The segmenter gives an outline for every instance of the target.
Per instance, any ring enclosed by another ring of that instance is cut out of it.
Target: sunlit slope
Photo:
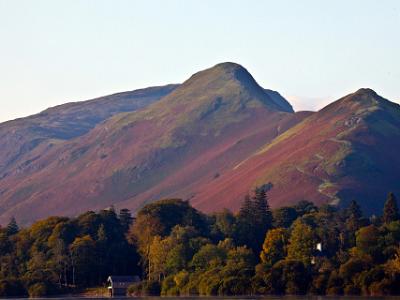
[[[291,204],[303,199],[313,201],[320,204],[325,203],[344,205],[352,199],[357,199],[367,213],[380,212],[387,192],[392,191],[400,192],[400,158],[399,154],[400,144],[400,106],[383,98],[370,89],[360,89],[359,91],[342,98],[310,116],[273,140],[260,147],[253,155],[213,182],[203,187],[203,191],[194,197],[193,202],[197,206],[206,210],[210,207],[208,203],[214,203],[216,209],[227,206],[237,208],[244,194],[256,186],[271,182],[273,187],[269,194],[272,206]],[[227,199],[222,197],[228,190],[231,196]]]

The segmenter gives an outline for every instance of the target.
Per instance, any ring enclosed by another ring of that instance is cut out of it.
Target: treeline
[[[397,203],[393,194],[389,194],[382,216],[364,217],[358,204],[354,200],[347,208],[339,210],[329,205],[318,207],[307,201],[301,201],[297,205],[270,210],[265,189],[257,189],[253,195],[245,198],[239,212],[235,214],[227,210],[217,213],[206,215],[191,207],[188,202],[177,199],[163,200],[143,206],[134,220],[129,211],[123,208],[118,214],[112,209],[97,212],[88,212],[76,218],[53,217],[40,221],[25,229],[19,229],[14,220],[6,227],[0,229],[0,296],[18,296],[22,295],[39,296],[60,293],[76,288],[104,285],[108,275],[141,275],[143,281],[128,288],[131,295],[264,295],[268,294],[373,295],[400,294],[400,223]]]
[[[85,213],[76,218],[53,217],[34,223],[31,227],[20,230],[13,218],[7,227],[0,228],[0,296],[29,296],[33,297],[70,292],[82,287],[103,285],[108,275],[113,274],[126,275],[139,272],[138,264],[139,258],[134,246],[128,243],[125,235],[134,220],[129,211],[124,209],[117,215],[113,208],[98,213],[92,212]]]
[[[237,215],[227,210],[211,215],[204,215],[190,206],[187,202],[179,200],[166,200],[148,205],[139,212],[136,220],[129,233],[130,239],[136,244],[146,276],[144,281],[130,287],[129,292],[134,295],[246,295],[285,294],[352,295],[383,295],[400,293],[400,224],[397,203],[393,194],[389,194],[382,217],[364,217],[358,204],[354,201],[345,209],[339,211],[331,206],[317,207],[310,202],[302,201],[294,206],[280,208],[271,212],[264,189],[258,189],[253,197],[247,197]]]

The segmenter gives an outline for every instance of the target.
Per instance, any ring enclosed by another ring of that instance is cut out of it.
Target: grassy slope
[[[237,208],[244,194],[256,186],[270,181],[275,185],[269,196],[272,206],[289,204],[305,198],[319,203],[326,203],[338,204],[339,198],[343,200],[343,204],[352,199],[358,199],[368,214],[381,209],[386,193],[390,190],[399,191],[398,180],[400,169],[400,159],[397,151],[400,147],[400,106],[380,97],[370,90],[363,89],[341,99],[309,117],[262,147],[250,158],[211,184],[203,187],[203,191],[192,200],[194,204],[206,210],[210,210],[208,203],[216,203],[215,208],[230,206]],[[229,201],[221,201],[221,196],[228,190],[231,196]]]

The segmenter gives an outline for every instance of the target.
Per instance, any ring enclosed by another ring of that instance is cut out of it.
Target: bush
[[[361,290],[359,290],[361,289],[352,284],[349,284],[345,286],[344,290],[344,294],[347,295],[360,295]]]
[[[26,292],[22,285],[20,281],[12,280],[1,280],[0,283],[0,297],[9,297],[22,296],[26,295]]]
[[[171,289],[177,290],[176,289],[176,285],[174,280],[174,276],[172,274],[164,279],[162,283],[161,294],[163,296],[171,295]]]
[[[146,296],[160,296],[161,291],[161,287],[159,282],[155,281],[149,281],[151,282],[147,282],[147,283],[144,287],[144,292]]]
[[[281,293],[285,292],[288,294],[304,294],[307,292],[309,281],[309,273],[303,262],[298,260],[281,260],[274,265],[272,269],[271,276],[271,283],[274,289],[273,293]]]
[[[369,289],[371,297],[372,296],[380,296],[389,295],[391,294],[390,289],[390,283],[388,279],[383,279],[382,281],[374,282],[370,285]]]
[[[204,273],[201,277],[199,285],[199,292],[201,295],[210,296],[214,296],[218,295],[218,291],[221,284],[221,279],[219,275],[218,274],[214,275],[211,275],[211,273]]]
[[[191,274],[189,277],[189,282],[182,288],[181,288],[180,293],[181,297],[183,295],[199,295],[199,279],[196,275],[198,274]]]
[[[223,279],[218,291],[219,296],[224,296],[241,295],[245,295],[250,293],[249,289],[251,285],[251,283],[249,279],[244,277],[239,277],[233,276],[231,277],[225,278]]]
[[[145,282],[135,283],[133,284],[128,287],[128,294],[131,296],[160,296],[161,291],[161,287],[159,282],[155,281],[143,281]]]
[[[38,297],[42,297],[47,295],[47,288],[45,284],[41,283],[37,283],[32,285],[28,288],[29,297],[33,298]]]
[[[312,287],[311,285],[310,291],[312,294],[319,295],[324,295],[326,292],[326,290],[329,278],[329,274],[320,274],[322,275],[315,276],[312,282]]]
[[[171,287],[163,296],[178,296],[180,295],[180,291],[178,287],[174,286],[175,287]]]
[[[373,283],[382,281],[385,277],[385,273],[384,269],[380,266],[378,266],[370,270],[366,271],[365,270],[362,274],[360,282],[362,287],[362,289],[364,294],[370,294],[369,289],[370,287]]]
[[[189,273],[187,271],[183,270],[176,274],[173,279],[177,287],[181,289],[182,288],[188,283],[189,279]]]
[[[134,283],[128,287],[128,295],[131,296],[140,296],[142,292],[143,287],[142,282],[138,282],[140,283]]]
[[[364,271],[367,267],[366,262],[360,259],[356,258],[352,258],[340,266],[339,273],[340,277],[343,278],[343,279],[346,284],[352,284],[355,276],[356,275]]]
[[[343,279],[339,276],[337,271],[332,271],[329,277],[327,285],[326,294],[329,295],[342,295],[343,293]]]

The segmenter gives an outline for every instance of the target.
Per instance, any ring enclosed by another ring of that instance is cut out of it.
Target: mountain
[[[85,134],[68,141],[56,144],[43,155],[28,164],[13,170],[0,181],[1,201],[0,221],[4,222],[14,214],[23,224],[50,214],[75,214],[85,210],[103,208],[112,204],[136,209],[145,203],[159,198],[180,195],[185,198],[192,196],[201,185],[213,180],[245,158],[263,144],[272,139],[301,120],[301,115],[295,114],[288,103],[278,94],[260,87],[246,69],[234,63],[224,63],[196,74],[160,100],[139,111],[115,115]]]
[[[0,149],[0,178],[6,176],[8,171],[13,168],[18,167],[18,164],[26,165],[37,159],[40,153],[50,147],[57,143],[75,138],[88,132],[101,122],[118,113],[134,111],[152,103],[174,90],[178,85],[169,85],[160,87],[154,87],[132,91],[119,93],[91,100],[79,102],[69,103],[50,108],[38,114],[26,118],[22,118],[0,124],[0,140],[2,141]],[[40,152],[34,157],[31,155],[33,151]]]
[[[0,124],[5,135],[10,140],[18,140],[19,130],[36,133],[28,136],[28,141],[35,141],[30,136],[43,138],[35,147],[22,147],[22,141],[15,149],[22,153],[15,156],[11,143],[0,147],[0,160],[4,166],[0,182],[0,223],[6,223],[12,215],[23,225],[50,215],[75,215],[87,210],[98,210],[112,205],[136,210],[149,202],[163,198],[177,197],[190,200],[195,206],[205,211],[215,211],[223,208],[238,209],[245,195],[257,186],[267,185],[273,188],[268,193],[272,207],[295,203],[300,200],[311,200],[318,204],[329,203],[341,206],[356,198],[367,213],[377,213],[381,208],[387,192],[399,192],[400,162],[396,151],[399,147],[400,123],[400,106],[381,97],[371,90],[363,89],[340,99],[317,112],[294,112],[291,105],[277,92],[262,88],[245,68],[235,63],[223,63],[195,74],[180,85],[149,89],[147,101],[143,95],[131,103],[143,99],[143,105],[124,110],[118,107],[118,101],[91,102],[92,109],[77,108],[78,113],[72,113],[73,104],[50,109],[47,114]],[[32,121],[53,133],[46,135],[29,125]],[[12,123],[21,124],[18,130],[13,130]],[[107,110],[102,113],[86,114],[97,110]],[[101,115],[92,124],[87,120]],[[69,123],[72,114],[74,121]]]
[[[243,197],[250,189],[270,182],[274,185],[269,194],[272,207],[286,205],[302,199],[309,200],[319,204],[327,203],[344,206],[354,199],[358,200],[366,213],[380,213],[388,191],[400,192],[400,157],[398,151],[400,147],[400,106],[381,97],[369,89],[361,89],[356,92],[340,99],[308,117],[279,136],[261,147],[248,158],[212,183],[202,187],[202,192],[192,199],[193,204],[202,209],[210,210],[210,203],[214,203],[212,210],[224,207],[238,208]],[[230,198],[221,198],[229,190]]]

